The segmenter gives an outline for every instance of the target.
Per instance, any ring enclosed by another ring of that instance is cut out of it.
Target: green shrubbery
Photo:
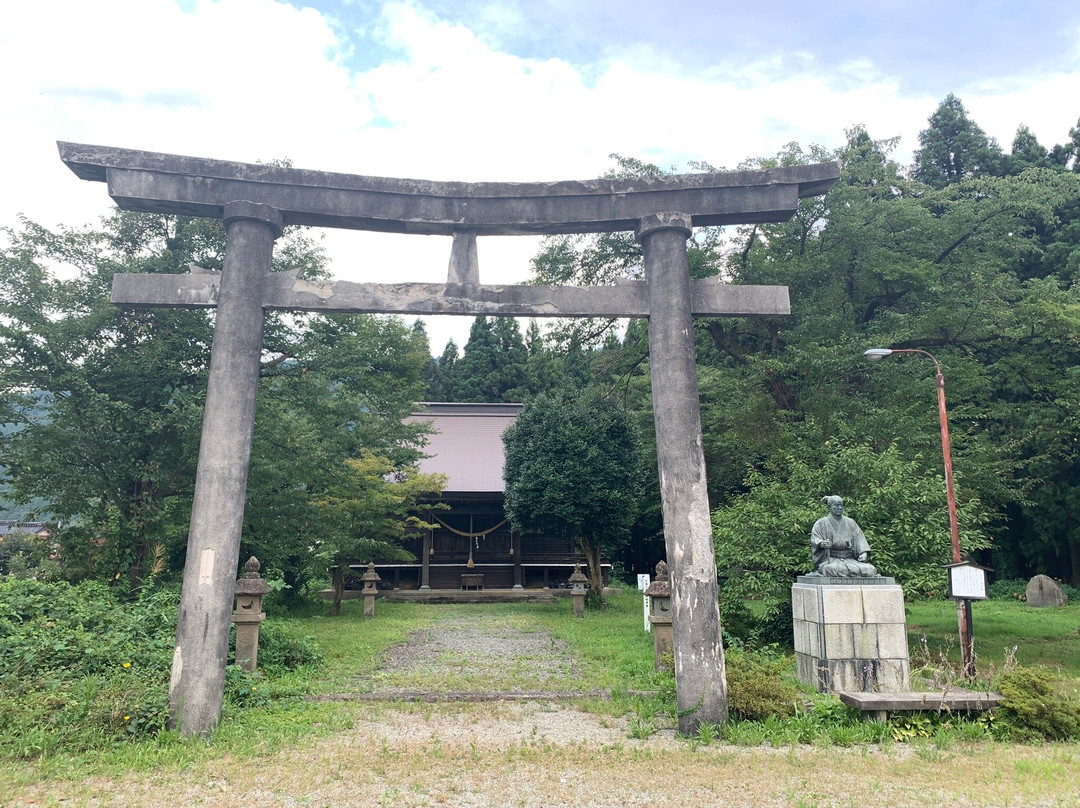
[[[999,579],[990,584],[987,589],[987,594],[990,599],[999,600],[1011,600],[1022,601],[1026,600],[1026,593],[1027,579]]]
[[[770,716],[787,717],[793,715],[799,696],[798,689],[790,678],[792,666],[790,658],[770,648],[757,651],[743,651],[730,647],[725,653],[726,671],[730,712],[733,717],[746,720],[764,720]]]
[[[1026,588],[1029,580],[1021,578],[995,580],[990,586],[987,593],[990,599],[1026,601]],[[1057,581],[1070,602],[1077,602],[1080,598],[1080,590],[1062,581]]]
[[[1063,681],[1048,668],[1040,666],[1016,667],[995,677],[994,686],[1006,699],[996,713],[1004,733],[1010,740],[1021,741],[1058,740],[1080,739],[1080,697],[1076,684]]]
[[[120,602],[114,590],[99,583],[46,582],[0,578],[0,700],[6,707],[0,714],[0,756],[37,757],[60,749],[75,750],[98,748],[123,739],[152,736],[164,729],[168,716],[167,697],[177,613],[178,593],[168,590],[148,594],[136,602]],[[275,626],[264,624],[260,636],[260,669],[267,677],[322,660],[310,641],[295,638]],[[263,704],[268,692],[261,679],[230,665],[226,691],[227,704],[243,707]]]

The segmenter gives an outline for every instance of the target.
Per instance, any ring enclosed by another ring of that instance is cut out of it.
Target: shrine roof
[[[485,404],[481,403],[427,403],[422,410],[410,416],[409,421],[431,421],[433,431],[424,450],[428,457],[420,461],[419,467],[422,473],[439,473],[447,476],[446,495],[458,493],[483,493],[502,494],[505,489],[503,474],[504,456],[502,434],[515,420],[523,405],[516,403]]]

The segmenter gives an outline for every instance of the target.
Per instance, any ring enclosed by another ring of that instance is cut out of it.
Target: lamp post
[[[871,361],[878,361],[893,354],[904,353],[919,354],[929,358],[934,364],[940,427],[945,473],[946,488],[950,525],[953,562],[958,564],[962,561],[960,548],[957,515],[945,394],[945,382],[940,363],[930,352],[919,349],[891,349],[873,348],[864,352],[864,356]],[[970,603],[964,599],[956,599],[963,671],[965,677],[971,678],[975,674],[970,621]]]

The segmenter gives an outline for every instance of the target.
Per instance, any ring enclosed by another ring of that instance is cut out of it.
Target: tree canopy
[[[1008,578],[1042,572],[1080,583],[1080,156],[1080,121],[1051,146],[1020,122],[1008,151],[985,133],[954,94],[929,115],[909,167],[893,158],[897,143],[854,127],[839,150],[790,143],[776,155],[748,159],[740,169],[841,159],[841,178],[826,196],[803,200],[790,222],[697,229],[689,245],[691,273],[737,284],[784,284],[790,289],[790,317],[700,319],[695,325],[704,445],[721,580],[748,593],[783,592],[776,581],[803,568],[802,537],[821,495],[840,494],[884,555],[881,566],[920,592],[939,592],[946,553],[940,496],[941,453],[931,367],[923,358],[898,356],[872,367],[861,356],[870,347],[919,348],[932,352],[944,366],[964,548]],[[627,566],[645,570],[663,553],[648,374],[647,321],[573,321],[522,330],[515,319],[476,317],[463,353],[452,343],[434,359],[422,328],[392,318],[270,314],[268,318],[243,543],[294,590],[323,575],[341,522],[348,487],[366,485],[355,464],[387,463],[401,474],[422,451],[423,427],[403,421],[416,400],[527,401],[521,423],[528,425],[540,403],[567,417],[546,421],[534,438],[549,460],[533,469],[527,453],[514,455],[516,493],[507,496],[520,524],[538,525],[619,554]],[[0,259],[0,439],[6,497],[46,512],[59,526],[67,573],[121,581],[134,588],[155,570],[181,568],[214,315],[201,311],[117,309],[108,300],[114,272],[181,273],[191,264],[220,269],[225,242],[220,222],[119,212],[99,228],[51,231],[27,221],[6,231]],[[641,248],[628,233],[546,238],[533,264],[535,282],[585,284],[641,278]],[[582,467],[586,424],[609,424],[606,407],[615,406],[640,437],[632,493],[588,482],[615,461],[597,456],[595,469]],[[275,248],[275,268],[315,278],[328,270],[318,244],[290,231]],[[573,497],[618,492],[601,525],[576,519]],[[661,167],[618,155],[612,177],[664,174]],[[775,534],[778,556],[771,565],[758,555],[768,534]],[[567,467],[540,440],[566,440]]]
[[[503,436],[505,451],[505,509],[515,531],[536,530],[577,541],[588,563],[592,589],[599,594],[604,586],[600,566],[600,551],[611,553],[627,542],[635,518],[638,488],[638,437],[628,417],[612,400],[601,397],[596,390],[574,391],[566,388],[537,396],[527,404]]]
[[[182,570],[212,335],[212,313],[178,309],[124,310],[110,303],[111,278],[117,272],[186,273],[190,264],[219,270],[224,250],[224,232],[218,221],[119,212],[97,229],[51,231],[29,222],[6,232],[8,244],[0,250],[0,405],[0,453],[13,500],[36,500],[58,528],[66,574],[122,581],[135,590],[147,575]],[[388,317],[303,316],[268,314],[242,543],[244,552],[259,555],[265,574],[296,589],[327,572],[314,549],[338,528],[340,520],[321,505],[332,490],[341,494],[356,473],[350,462],[375,452],[395,469],[404,469],[419,456],[424,427],[403,421],[424,390],[421,375],[428,352],[426,336]],[[275,252],[274,270],[296,270],[306,278],[326,273],[320,246],[296,232],[286,232]]]

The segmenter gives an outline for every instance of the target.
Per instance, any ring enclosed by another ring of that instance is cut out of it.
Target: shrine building
[[[379,589],[401,593],[439,591],[484,591],[557,590],[569,588],[567,582],[577,563],[586,564],[575,540],[513,530],[504,509],[505,484],[503,478],[504,453],[502,434],[514,421],[524,405],[515,403],[428,403],[409,420],[431,422],[432,428],[425,451],[428,456],[418,463],[421,473],[446,475],[447,483],[442,495],[433,501],[448,505],[448,509],[425,509],[423,519],[437,527],[402,544],[416,559],[410,562],[382,559],[357,559],[350,565],[354,587],[359,588],[359,577],[371,560],[380,578]],[[606,585],[611,563],[602,563]]]

